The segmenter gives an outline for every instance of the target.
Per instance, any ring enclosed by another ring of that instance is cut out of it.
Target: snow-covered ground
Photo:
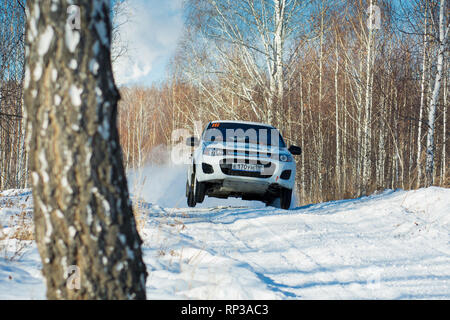
[[[144,199],[139,211],[144,223],[141,233],[144,243],[143,250],[148,272],[147,293],[149,299],[450,299],[450,189],[433,187],[412,191],[386,191],[380,194],[352,200],[344,200],[300,207],[287,211],[271,207],[266,208],[256,202],[207,200],[200,208],[185,208],[183,173],[172,168],[170,176],[166,175],[166,185],[158,195],[148,182],[141,187],[141,195]],[[45,299],[45,286],[39,270],[41,265],[35,244],[31,242],[20,245],[17,240],[1,240],[0,245],[0,299]],[[4,227],[4,233],[10,233],[20,212],[30,212],[32,205],[30,190],[11,190],[0,193],[0,221]],[[19,256],[14,257],[14,251],[21,250]]]

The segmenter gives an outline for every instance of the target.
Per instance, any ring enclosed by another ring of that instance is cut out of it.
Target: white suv
[[[266,124],[240,121],[212,121],[207,126],[202,134],[200,141],[195,137],[188,138],[186,142],[188,146],[195,147],[192,154],[192,162],[188,169],[186,188],[186,194],[188,206],[193,207],[198,203],[202,203],[205,195],[219,198],[238,197],[244,200],[258,200],[270,205],[275,199],[280,198],[280,206],[284,209],[289,209],[296,175],[296,165],[292,156],[301,154],[301,148],[293,145],[288,149],[279,131],[272,126]]]

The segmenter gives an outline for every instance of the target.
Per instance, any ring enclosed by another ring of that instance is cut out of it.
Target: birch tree
[[[444,103],[443,117],[442,140],[443,138],[442,146],[442,150],[441,177],[441,182],[440,180],[441,185],[443,185],[446,178],[447,172],[447,159],[446,155],[447,139],[447,119],[448,97],[448,79],[450,75],[448,67],[448,57],[445,64],[445,67],[446,77],[444,77],[444,82],[443,105]]]
[[[366,69],[365,92],[364,114],[363,129],[363,145],[362,154],[363,162],[362,185],[362,193],[366,194],[371,173],[372,165],[371,161],[372,137],[371,131],[372,111],[372,87],[373,75],[374,51],[375,34],[376,30],[373,24],[373,19],[372,15],[374,14],[373,9],[374,4],[372,0],[370,0],[369,7],[369,16],[368,33],[366,37],[366,50],[367,54],[366,59]]]
[[[422,124],[423,120],[424,108],[426,101],[426,86],[428,67],[428,60],[427,56],[428,40],[428,0],[426,0],[424,12],[425,16],[424,23],[423,45],[422,62],[421,92],[420,101],[419,120],[417,140],[417,156],[416,160],[417,164],[417,182],[416,187],[420,187],[422,176],[422,167],[421,163],[422,157]]]
[[[434,140],[436,112],[442,79],[444,59],[445,50],[447,46],[447,42],[450,26],[448,23],[448,11],[446,5],[446,0],[440,0],[439,21],[439,46],[436,65],[436,73],[433,90],[430,102],[428,114],[428,123],[426,153],[426,185],[430,187],[433,183],[433,173],[435,165],[435,144]]]
[[[27,156],[24,145],[23,132],[24,127],[22,119],[23,78],[24,70],[24,40],[25,12],[22,1],[3,1],[0,5],[0,190],[12,188],[22,188],[26,186],[27,178],[27,173],[26,166]]]
[[[336,156],[335,160],[336,174],[336,185],[339,193],[340,191],[341,184],[340,182],[341,178],[340,153],[341,149],[340,148],[340,138],[339,107],[339,94],[338,92],[339,88],[338,84],[339,66],[339,58],[338,43],[337,39],[336,39],[335,56],[335,74],[334,78],[335,90],[335,121],[336,131],[335,135],[336,147]],[[339,37],[336,33],[336,38]]]
[[[230,87],[238,88],[232,92],[248,103],[257,117],[269,123],[280,124],[280,110],[283,103],[284,90],[286,83],[287,67],[298,52],[292,48],[293,42],[287,43],[302,33],[302,26],[299,20],[301,12],[305,7],[305,3],[297,0],[288,1],[284,0],[244,0],[234,1],[190,0],[191,12],[189,23],[193,25],[197,24],[201,33],[196,39],[202,39],[208,49],[215,48],[209,52],[210,65],[205,66],[205,75],[212,75],[211,81],[226,73],[230,76],[225,78]],[[258,102],[254,89],[261,88],[264,104],[263,109]],[[193,60],[203,62],[209,58]],[[191,51],[196,50],[190,45]]]
[[[27,126],[27,144],[30,155],[30,168],[33,188],[35,235],[37,245],[43,264],[42,269],[47,285],[47,298],[52,299],[145,299],[146,270],[142,259],[141,240],[137,232],[130,201],[116,125],[117,103],[119,96],[112,75],[110,55],[111,33],[109,0],[81,0],[74,2],[80,10],[80,25],[66,19],[68,6],[74,1],[48,1],[28,0],[27,5],[27,32],[26,41],[28,54],[26,59],[25,98]],[[71,282],[74,269],[79,281]]]

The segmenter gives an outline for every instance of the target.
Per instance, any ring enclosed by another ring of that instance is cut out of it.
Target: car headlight
[[[293,161],[293,157],[289,154],[279,154],[279,160],[282,162],[291,162]]]
[[[224,153],[222,149],[212,148],[205,148],[203,151],[203,155],[214,156],[222,156]]]

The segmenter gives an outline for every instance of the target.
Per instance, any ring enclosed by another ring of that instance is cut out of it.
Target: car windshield
[[[240,123],[226,122],[223,123],[219,122],[215,122],[209,124],[204,133],[203,137],[204,141],[211,142],[217,141],[238,142],[250,143],[269,146],[277,146],[281,148],[287,147],[279,131],[275,128],[262,125]]]

